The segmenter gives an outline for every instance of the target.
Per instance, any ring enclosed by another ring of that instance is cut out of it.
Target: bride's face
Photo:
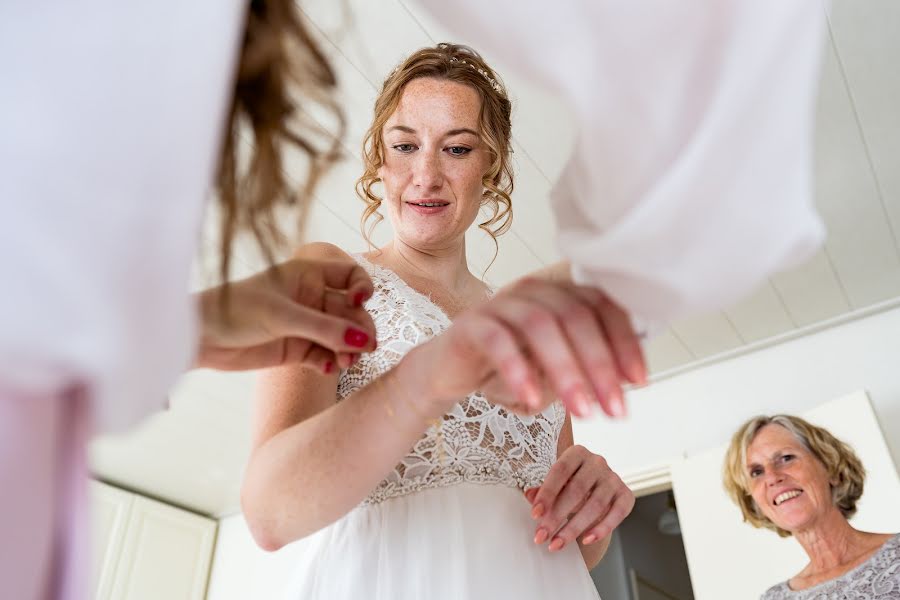
[[[378,172],[385,188],[385,200],[395,233],[404,243],[423,250],[446,248],[460,242],[478,214],[484,189],[482,181],[490,163],[489,149],[481,138],[479,120],[481,101],[477,91],[464,84],[435,78],[417,78],[406,85],[397,108],[385,124],[383,131],[385,160]]]

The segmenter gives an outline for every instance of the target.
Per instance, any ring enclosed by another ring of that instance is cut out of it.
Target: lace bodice
[[[888,540],[869,560],[839,577],[808,589],[795,591],[790,589],[785,581],[771,588],[764,593],[760,600],[900,600],[900,533]]]
[[[557,441],[566,414],[560,402],[555,402],[541,413],[530,417],[521,417],[491,403],[478,391],[456,404],[443,418],[439,436],[437,426],[430,427],[386,478],[380,482],[363,503],[368,504],[430,488],[452,485],[463,481],[506,485],[523,489],[540,485],[556,458]],[[337,391],[338,401],[344,399],[393,367],[410,349],[447,329],[451,323],[445,313],[427,297],[414,290],[391,270],[373,264],[357,254],[356,258],[372,277],[375,290],[366,306],[376,325],[378,347],[376,351],[363,355],[359,361],[340,375]]]

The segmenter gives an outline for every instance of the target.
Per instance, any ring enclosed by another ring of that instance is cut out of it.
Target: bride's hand
[[[592,453],[582,446],[577,445],[567,448],[554,464],[540,487],[527,490],[525,496],[532,505],[532,517],[538,521],[534,539],[536,545],[550,541],[548,549],[552,552],[560,550],[580,536],[582,544],[588,545],[604,539],[630,514],[635,502],[634,495],[614,471],[610,469],[603,457]]]
[[[461,314],[447,331],[410,352],[404,360],[406,373],[417,379],[416,388],[441,408],[475,390],[488,390],[492,401],[518,412],[535,413],[540,411],[558,397],[574,415],[586,416],[597,403],[611,416],[622,416],[625,411],[621,381],[643,383],[647,375],[640,345],[626,314],[597,289],[570,284],[526,278],[506,288],[492,299]],[[553,394],[544,394],[545,382]]]

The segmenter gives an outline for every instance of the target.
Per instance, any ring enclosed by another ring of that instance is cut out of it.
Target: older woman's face
[[[824,465],[790,432],[778,424],[770,424],[760,429],[748,448],[746,466],[751,495],[762,513],[780,528],[792,532],[800,531],[814,525],[815,521],[830,510],[836,510],[832,500],[829,478]]]
[[[482,179],[490,163],[489,149],[481,139],[479,119],[481,100],[475,89],[457,82],[430,78],[417,78],[406,84],[398,107],[385,124],[383,131],[385,160],[378,173],[385,186],[386,200],[396,235],[412,246],[423,249],[444,247],[458,242],[475,219],[481,204],[483,188]]]

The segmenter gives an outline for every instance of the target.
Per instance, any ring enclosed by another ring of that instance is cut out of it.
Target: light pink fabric
[[[0,599],[29,599],[80,600],[87,597],[90,550],[87,540],[87,475],[85,447],[89,436],[90,412],[87,395],[80,389],[55,395],[35,396],[0,387],[0,529],[3,533],[0,542]]]

